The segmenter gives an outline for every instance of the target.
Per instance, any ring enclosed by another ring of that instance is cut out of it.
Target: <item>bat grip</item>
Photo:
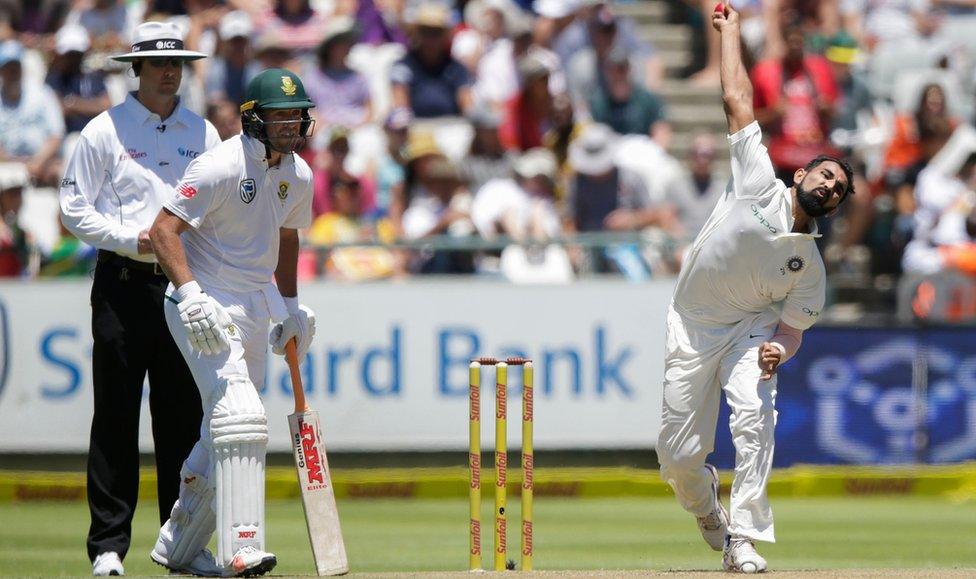
[[[289,369],[291,381],[295,402],[295,413],[301,413],[307,411],[308,407],[305,398],[297,353],[297,339],[293,338],[285,344],[285,356]]]

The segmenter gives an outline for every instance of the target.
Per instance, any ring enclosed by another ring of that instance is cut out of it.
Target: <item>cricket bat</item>
[[[289,368],[295,401],[295,412],[288,416],[291,439],[294,450],[298,479],[316,571],[319,576],[342,575],[348,573],[349,569],[326,453],[318,412],[310,409],[305,400],[296,349],[296,343],[293,338],[286,345],[286,358]]]

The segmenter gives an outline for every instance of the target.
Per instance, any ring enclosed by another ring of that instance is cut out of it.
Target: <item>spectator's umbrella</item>
[[[129,62],[144,58],[163,57],[173,57],[188,60],[194,60],[206,58],[206,54],[184,49],[183,35],[180,29],[176,24],[169,22],[145,22],[137,27],[133,35],[132,50],[128,53],[110,57],[116,61]]]

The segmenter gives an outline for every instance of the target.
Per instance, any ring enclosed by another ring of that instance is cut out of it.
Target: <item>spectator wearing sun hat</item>
[[[333,194],[336,186],[341,183],[356,181],[359,187],[358,192],[364,214],[372,212],[375,206],[376,191],[375,184],[371,178],[354,175],[347,169],[346,162],[350,152],[350,132],[348,128],[338,125],[334,125],[325,132],[325,149],[316,153],[313,175],[314,190],[313,197],[313,216],[318,216],[333,210]]]
[[[873,99],[862,70],[854,67],[862,57],[856,40],[843,30],[828,41],[828,46],[824,54],[831,67],[838,89],[838,97],[832,120],[832,130],[841,129],[847,131],[856,131],[858,127],[858,116],[864,112],[872,116]]]
[[[550,68],[541,60],[531,53],[519,60],[517,67],[521,87],[518,93],[506,103],[502,122],[499,132],[502,143],[507,150],[524,151],[544,145],[544,137],[551,125],[550,116],[554,99],[549,87]]]
[[[434,236],[468,237],[475,232],[470,216],[472,197],[464,185],[463,178],[456,165],[443,156],[436,156],[424,164],[416,179],[416,192],[403,216],[403,229],[405,238],[413,240]],[[474,272],[473,258],[470,252],[455,250],[436,250],[419,256],[412,268],[420,274],[458,274]]]
[[[663,99],[636,83],[631,73],[631,62],[629,54],[620,46],[615,46],[607,56],[602,66],[603,82],[598,84],[590,93],[588,100],[590,112],[594,121],[608,125],[619,134],[634,134],[650,136],[662,147],[667,148],[671,130],[666,118],[666,111]]]
[[[518,155],[513,162],[510,175],[489,181],[477,190],[472,209],[472,219],[479,233],[486,239],[495,239],[502,234],[517,240],[553,238],[559,236],[561,229],[559,214],[556,209],[554,197],[557,174],[556,157],[547,149],[535,148]]]
[[[0,137],[0,160],[24,163],[27,167],[32,180],[39,185],[55,185],[60,177],[59,151],[65,132],[64,118],[56,94],[46,85],[28,80],[23,77],[23,47],[17,40],[8,40],[0,43]]]
[[[254,25],[249,15],[242,11],[230,11],[221,18],[218,28],[219,43],[216,55],[207,62],[205,81],[206,94],[208,102],[225,100],[238,105],[242,102],[246,86],[262,69],[260,64],[253,59],[253,48],[252,36],[254,32]]]
[[[316,104],[317,118],[327,125],[339,125],[352,129],[360,126],[370,121],[372,113],[369,83],[363,75],[349,67],[347,60],[351,50],[357,41],[359,34],[358,26],[352,18],[345,16],[337,16],[332,19],[325,30],[323,37],[315,52],[315,62],[302,76],[310,98]]]
[[[506,177],[511,174],[514,155],[506,150],[502,145],[498,132],[501,121],[500,115],[487,107],[478,107],[468,117],[474,130],[474,134],[468,154],[462,167],[463,172],[467,178],[471,190],[476,191],[487,182],[493,179]]]
[[[19,224],[19,216],[23,203],[23,191],[29,184],[29,175],[25,166],[20,163],[0,163],[0,277],[19,277],[28,273],[28,266],[35,251],[30,235]]]
[[[315,8],[310,0],[283,1],[279,0],[268,4],[273,7],[255,18],[256,30],[261,34],[274,32],[282,46],[299,54],[306,55],[312,53],[320,41],[322,32],[328,24],[329,16]]]
[[[569,150],[569,163],[574,173],[569,182],[566,203],[568,226],[572,231],[632,231],[660,223],[664,215],[654,207],[646,183],[635,173],[618,167],[615,161],[619,137],[606,125],[595,124],[586,126],[572,143]]]
[[[90,47],[90,40],[87,32],[79,26],[67,25],[58,30],[55,36],[55,57],[50,66],[45,82],[59,97],[64,116],[66,133],[76,133],[81,131],[88,122],[111,105],[102,74],[96,71],[83,71],[82,63]]]
[[[394,106],[410,108],[417,118],[432,118],[448,116],[461,116],[473,106],[472,86],[473,80],[468,70],[450,55],[451,14],[445,6],[435,3],[425,3],[418,7],[410,22],[411,48],[407,55],[395,64],[391,70],[390,77],[392,84],[392,99]]]
[[[389,217],[394,226],[398,228],[405,207],[406,151],[410,124],[413,120],[413,116],[409,109],[401,108],[390,111],[383,125],[386,141],[385,151],[377,158],[370,172],[376,185],[376,217]]]
[[[132,32],[125,3],[121,0],[95,0],[90,3],[77,3],[65,18],[64,25],[76,25],[85,29],[93,40],[92,47],[94,51],[113,53],[126,47]]]

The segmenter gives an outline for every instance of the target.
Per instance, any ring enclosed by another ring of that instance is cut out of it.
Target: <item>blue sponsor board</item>
[[[821,464],[867,464],[948,463],[976,459],[976,328],[886,329],[815,328],[805,333],[801,352],[781,369],[778,383],[775,467],[800,463]],[[714,451],[709,460],[723,468],[733,467],[734,451],[728,426],[729,409],[723,399]]]

